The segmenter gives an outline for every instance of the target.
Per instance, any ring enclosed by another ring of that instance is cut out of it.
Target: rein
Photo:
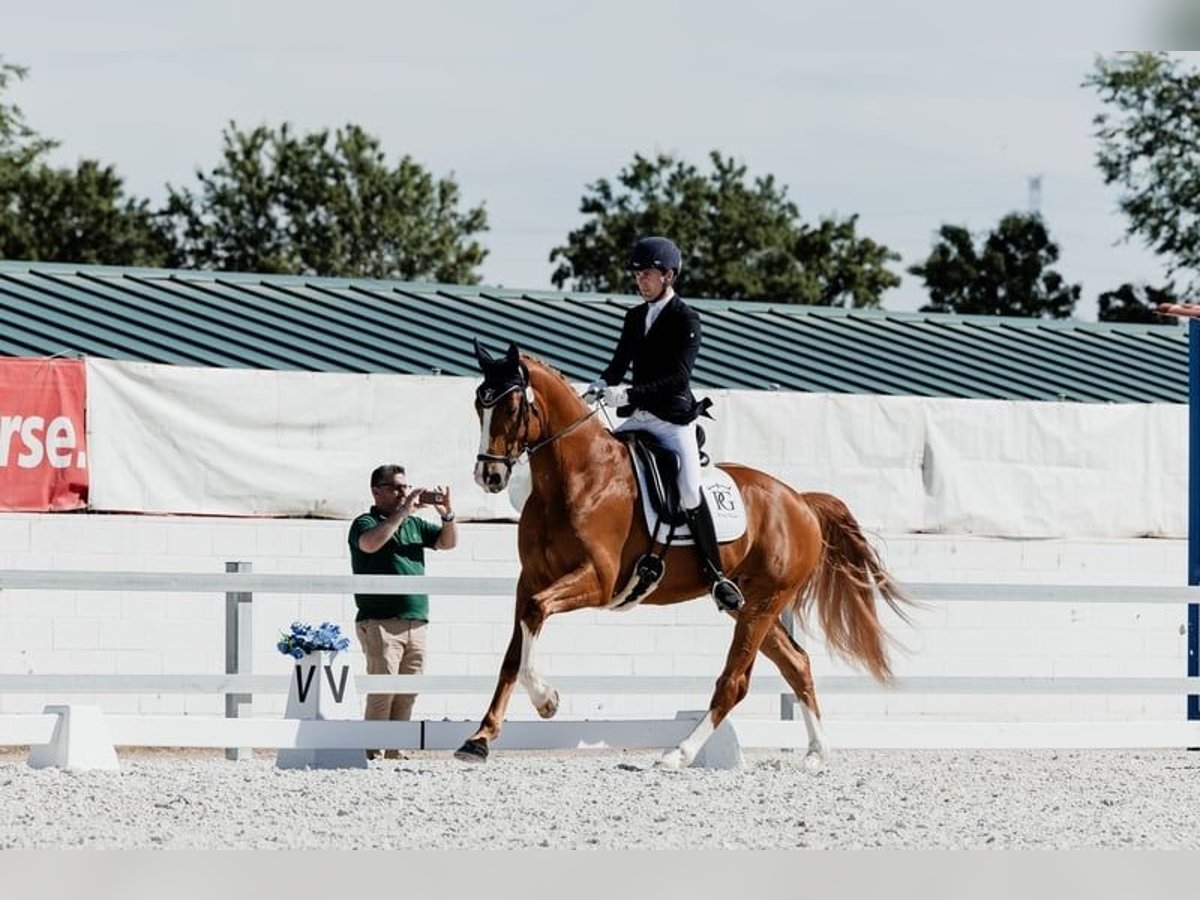
[[[549,437],[542,440],[532,445],[527,444],[525,452],[530,457],[538,450],[550,444],[574,430],[599,412],[601,408],[598,404],[597,406],[584,415]]]

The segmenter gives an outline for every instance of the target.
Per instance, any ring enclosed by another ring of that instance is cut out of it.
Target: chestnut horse
[[[495,360],[475,341],[475,353],[484,378],[476,393],[475,407],[481,422],[481,443],[474,472],[476,483],[492,494],[506,489],[514,462],[527,453],[533,489],[520,515],[518,541],[521,569],[516,590],[515,621],[492,701],[477,731],[454,754],[460,759],[481,762],[488,757],[488,742],[497,739],[515,683],[519,680],[543,719],[555,715],[560,698],[535,667],[535,644],[548,617],[579,608],[606,607],[632,576],[636,560],[652,546],[637,499],[638,490],[627,447],[609,432],[561,374],[510,344],[506,356]],[[760,651],[777,666],[801,704],[809,740],[806,768],[819,768],[827,753],[808,655],[781,624],[779,615],[790,606],[801,618],[814,605],[829,647],[885,682],[891,677],[884,631],[875,613],[876,590],[903,619],[905,598],[842,501],[825,493],[800,493],[767,474],[744,465],[722,464],[741,490],[748,524],[743,537],[720,546],[724,571],[739,584],[746,601],[737,614],[730,649],[711,698],[708,714],[678,746],[665,753],[658,765],[674,770],[690,765],[705,742],[748,691],[751,666]],[[666,551],[666,576],[642,602],[662,606],[707,595],[707,585],[694,546],[673,546]]]

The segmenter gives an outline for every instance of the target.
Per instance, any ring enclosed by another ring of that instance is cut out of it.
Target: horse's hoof
[[[656,768],[666,771],[681,771],[685,766],[684,759],[682,751],[678,748],[674,748],[663,755],[656,763]]]
[[[475,763],[486,763],[489,753],[488,744],[486,740],[479,738],[473,738],[467,740],[454,754],[455,758],[461,761]]]
[[[810,751],[805,756],[803,762],[803,767],[806,771],[814,773],[824,768],[825,764],[825,758],[819,751]]]
[[[559,707],[559,693],[555,689],[546,702],[537,708],[537,712],[541,718],[546,719],[552,718],[557,712]]]

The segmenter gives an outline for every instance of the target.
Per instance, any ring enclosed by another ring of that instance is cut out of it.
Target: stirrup
[[[717,605],[722,611],[733,612],[738,612],[744,603],[744,598],[738,586],[731,580],[722,575],[712,583],[710,592]]]

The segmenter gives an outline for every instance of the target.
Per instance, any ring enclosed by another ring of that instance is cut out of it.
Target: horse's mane
[[[561,386],[574,396],[574,390],[568,378],[561,372],[551,365],[536,357],[522,353],[521,358],[522,362],[528,366],[532,364],[554,378],[561,383]]]
[[[553,366],[535,357],[522,353],[520,358],[530,376],[531,381],[534,372],[543,373],[547,376],[548,383],[543,383],[543,390],[550,387],[550,395],[547,400],[552,398],[560,414],[580,416],[589,408],[566,376]]]
[[[538,367],[555,376],[566,385],[570,386],[569,380],[556,368],[537,357],[522,352],[520,357],[523,363],[528,364],[533,363]]]

